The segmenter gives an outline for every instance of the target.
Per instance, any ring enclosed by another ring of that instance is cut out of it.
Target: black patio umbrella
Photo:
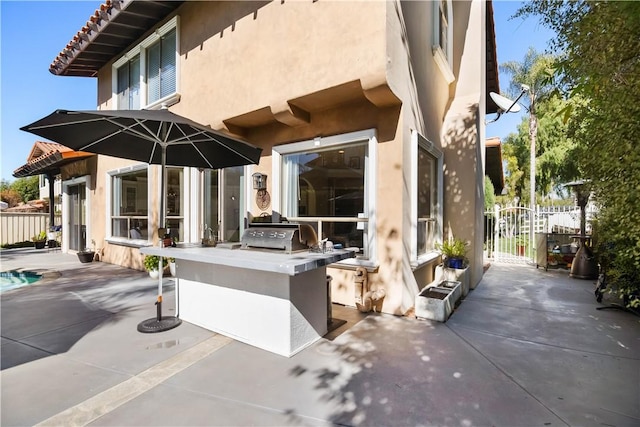
[[[60,109],[37,121],[20,129],[62,144],[74,150],[106,155],[149,163],[162,165],[163,179],[166,165],[183,166],[215,169],[258,163],[262,149],[175,114],[166,109],[152,110],[72,111]],[[164,200],[163,196],[160,208],[160,226],[164,227],[165,223]],[[165,183],[162,179],[163,192]]]
[[[170,112],[167,108],[159,110],[133,110],[81,111],[59,110],[20,129],[62,144],[74,150],[88,152],[161,165],[161,178],[160,227],[165,229],[166,165],[216,169],[258,163],[262,149]],[[157,318],[142,322],[137,328],[143,332],[154,332],[168,329],[179,325],[179,319],[161,316],[162,291],[162,274],[160,274],[159,281]]]

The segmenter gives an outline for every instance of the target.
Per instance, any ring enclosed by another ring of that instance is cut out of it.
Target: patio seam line
[[[175,355],[120,383],[91,397],[80,403],[36,424],[36,426],[87,425],[124,404],[136,398],[180,372],[234,341],[232,339],[219,334],[215,335],[186,350]]]
[[[610,409],[604,407],[600,407],[600,409],[618,415],[634,420],[636,420],[640,421],[640,418],[635,416],[623,413]]]
[[[106,312],[109,314],[102,314],[98,316],[89,318],[73,323],[45,331],[36,333],[29,335],[23,336],[15,339],[6,337],[7,336],[2,336],[3,338],[12,340],[18,342],[22,342],[20,340],[28,339],[36,337],[50,333],[60,331],[72,327],[80,325],[89,321],[96,320],[104,317],[105,318],[111,317],[117,314],[109,311]],[[56,352],[51,354],[57,354]],[[23,343],[27,345],[29,344]]]
[[[454,327],[492,336],[499,337],[524,343],[550,347],[568,351],[577,352],[600,356],[613,357],[633,361],[640,361],[640,358],[631,357],[629,356],[617,355],[605,353],[601,353],[593,351],[560,346],[555,344],[541,342],[537,341],[527,340],[508,335],[499,334],[461,325],[454,325]]]
[[[545,309],[541,308],[529,307],[521,307],[516,305],[512,305],[498,302],[493,298],[482,297],[478,297],[470,300],[465,298],[465,302],[480,302],[493,305],[504,307],[508,307],[516,309],[529,310],[539,312],[571,316],[575,317],[590,318],[590,315],[581,315],[578,313],[573,313],[567,314],[567,312],[563,312]]]
[[[237,404],[239,406],[245,406],[266,411],[268,412],[297,417],[320,422],[327,422],[326,419],[299,413],[294,413],[286,409],[279,409],[269,406],[261,405],[247,402],[242,400],[232,399],[213,393],[208,393],[191,389],[186,387],[179,386],[175,384],[165,383],[164,386],[173,388],[177,390],[180,390],[195,394],[206,398],[220,400],[229,403]]]
[[[90,317],[90,318],[66,325],[46,331],[40,332],[36,334],[27,335],[17,338],[12,338],[2,335],[2,338],[23,344],[28,345],[35,348],[39,350],[48,351],[37,347],[35,347],[21,341],[19,340],[25,340],[30,338],[37,337],[66,329],[83,324],[84,323],[104,317],[111,317],[117,314],[107,311],[108,314],[104,314],[94,317]],[[50,353],[53,354],[59,354],[57,353]]]
[[[32,348],[36,350],[41,351],[50,355],[56,355],[60,353],[55,353],[33,345],[14,339],[4,336],[0,336],[2,338],[11,342],[12,343],[23,345]]]
[[[494,367],[520,389],[527,395],[533,399],[568,427],[571,425],[552,409],[546,405],[537,397],[530,392],[523,386],[511,375],[490,359],[490,358],[477,348],[470,342],[462,336],[453,328],[445,323],[445,326],[450,330],[460,339],[469,346],[483,358]]]
[[[103,366],[93,363],[85,358],[81,358],[70,355],[67,351],[64,353],[56,354],[53,356],[63,357],[69,360],[86,366],[115,374],[124,376],[129,377],[129,379],[133,378],[150,369],[154,368],[156,365],[150,367],[141,372],[135,374],[128,371],[123,368],[119,368]],[[213,337],[213,336],[220,335],[212,332],[211,336],[197,342],[193,344],[192,348],[202,344]],[[179,353],[171,357],[177,357],[180,353]],[[183,351],[190,350],[187,349]]]

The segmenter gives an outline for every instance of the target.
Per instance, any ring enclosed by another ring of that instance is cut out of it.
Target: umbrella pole
[[[161,143],[161,195],[160,199],[159,222],[160,227],[159,230],[166,230],[165,202],[166,184],[166,145]],[[157,302],[158,306],[158,320],[161,321],[162,290],[163,266],[163,260],[160,256],[159,263],[159,269],[158,298]],[[164,236],[158,236],[160,240],[160,247],[163,247],[163,240]],[[164,123],[162,127],[166,126]],[[166,132],[166,129],[162,129]]]
[[[163,258],[161,255],[159,258],[159,274],[158,293],[157,300],[155,304],[157,305],[157,320],[159,323],[162,319],[162,291],[163,269],[164,271],[163,264]]]
[[[163,267],[163,257],[159,256],[158,296],[156,303],[156,317],[148,319],[138,324],[137,330],[144,333],[161,332],[172,329],[180,325],[182,320],[174,316],[162,317],[162,293]],[[159,221],[160,229],[166,230],[165,217],[166,177],[166,145],[161,144],[161,193],[160,204]],[[159,236],[161,248],[163,245],[163,236]],[[165,124],[163,124],[163,133],[166,133]]]

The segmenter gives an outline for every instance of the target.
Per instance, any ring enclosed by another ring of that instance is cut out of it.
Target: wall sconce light
[[[257,172],[252,175],[253,181],[253,189],[256,190],[265,190],[267,187],[267,176],[268,175]]]

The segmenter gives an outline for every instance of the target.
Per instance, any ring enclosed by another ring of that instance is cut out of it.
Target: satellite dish
[[[511,112],[515,113],[519,112],[521,108],[517,101],[513,101],[509,99],[494,92],[490,92],[490,96],[498,107],[505,112]]]

